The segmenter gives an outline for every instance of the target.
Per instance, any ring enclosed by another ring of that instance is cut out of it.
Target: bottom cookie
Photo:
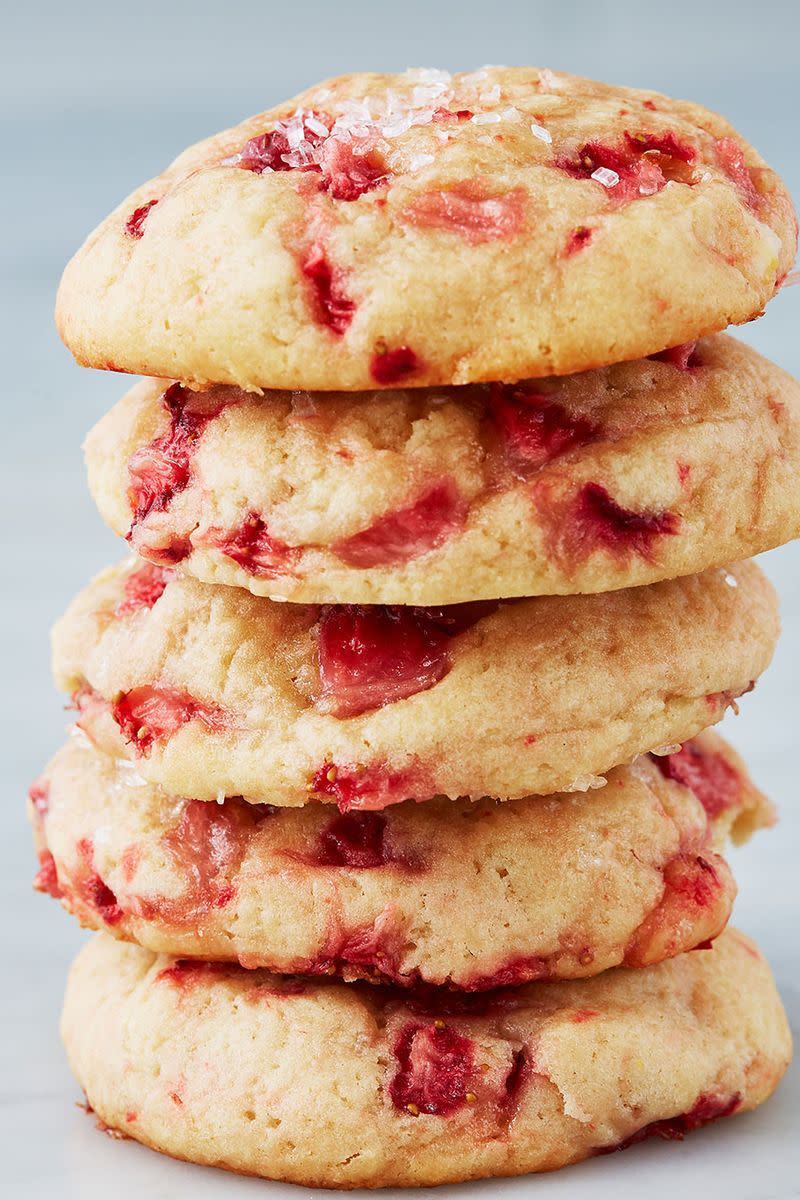
[[[425,1185],[549,1170],[653,1136],[674,1139],[712,1120],[755,1107],[773,1092],[792,1055],[789,1029],[769,969],[751,941],[729,930],[707,951],[690,952],[648,969],[609,971],[590,980],[535,984],[471,996],[428,989],[416,991],[286,977],[220,964],[206,964],[159,956],[101,934],[83,949],[72,968],[61,1026],[68,1058],[101,1122],[176,1158],[311,1186],[340,1188]]]

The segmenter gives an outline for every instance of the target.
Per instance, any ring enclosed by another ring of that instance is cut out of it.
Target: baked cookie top
[[[75,696],[82,726],[97,743],[120,757],[136,758],[141,774],[176,795],[202,799],[240,795],[252,801],[296,806],[311,800],[335,801],[342,808],[381,808],[404,799],[450,796],[507,798],[595,786],[605,772],[647,750],[681,742],[718,720],[736,696],[748,690],[771,658],[778,631],[777,603],[771,586],[752,562],[641,588],[588,596],[551,597],[435,608],[283,605],[237,588],[207,584],[134,560],[103,572],[75,600],[54,631],[54,666],[58,685]]]
[[[78,730],[31,789],[29,811],[40,861],[36,887],[56,897],[85,924],[159,952],[268,968],[280,973],[327,974],[388,980],[407,986],[419,982],[474,991],[531,980],[590,976],[620,964],[640,967],[691,949],[719,934],[729,915],[736,886],[720,851],[729,832],[739,841],[774,818],[771,805],[753,785],[741,760],[719,737],[706,732],[666,756],[644,756],[611,772],[604,789],[510,802],[435,799],[421,806],[410,800],[384,811],[341,814],[322,805],[278,809],[229,798],[221,804],[173,797],[141,778],[129,762],[104,755]]]
[[[223,385],[199,393],[153,380],[140,382],[90,433],[86,446],[90,488],[105,520],[151,562],[174,565],[205,581],[247,586],[256,594],[307,602],[442,604],[503,596],[604,591],[661,580],[744,558],[800,535],[800,384],[734,338],[716,335],[656,360],[644,359],[567,377],[521,383],[375,392],[366,395],[270,392],[257,397]]]
[[[68,266],[59,293],[56,319],[63,339],[82,364],[186,381],[320,390],[451,384],[563,374],[649,354],[757,316],[791,266],[796,248],[796,223],[789,195],[777,176],[722,118],[690,102],[529,67],[493,67],[463,75],[418,69],[402,75],[356,74],[330,80],[185,151],[165,173],[136,190],[96,230]]]
[[[415,1186],[547,1170],[655,1137],[673,1141],[713,1120],[754,1108],[773,1092],[791,1059],[791,1033],[768,967],[755,945],[736,931],[727,931],[706,951],[689,953],[644,970],[611,970],[590,980],[536,984],[476,996],[315,981],[159,956],[101,935],[80,952],[70,974],[61,1026],[69,1060],[90,1104],[103,1124],[176,1157],[314,1187]]]

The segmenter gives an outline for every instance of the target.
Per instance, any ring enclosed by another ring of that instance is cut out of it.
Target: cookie
[[[56,897],[88,927],[105,930],[157,952],[266,967],[280,973],[331,974],[479,990],[532,979],[588,977],[616,965],[642,966],[696,947],[720,932],[728,918],[736,886],[720,851],[729,832],[738,840],[774,820],[772,807],[750,781],[743,763],[721,739],[707,732],[668,756],[638,758],[631,766],[615,768],[602,791],[500,802],[436,799],[418,807],[411,800],[383,812],[335,814],[317,804],[298,809],[261,808],[232,797],[221,804],[172,797],[142,780],[128,762],[103,755],[78,731],[31,790],[30,813],[41,865],[36,886]]]
[[[188,149],[165,173],[136,190],[98,227],[68,266],[58,296],[57,321],[62,338],[82,364],[164,378],[258,387],[359,390],[378,387],[454,384],[564,374],[650,354],[757,316],[791,267],[796,247],[796,223],[789,195],[778,177],[726,121],[696,104],[534,68],[487,68],[467,75],[415,70],[402,75],[357,74],[333,79]]]
[[[789,1028],[768,967],[752,942],[733,930],[722,935],[710,949],[638,971],[614,970],[590,980],[531,985],[473,996],[305,980],[159,956],[101,935],[82,950],[71,970],[61,1028],[71,1066],[101,1123],[175,1157],[314,1187],[412,1186],[547,1170],[655,1137],[673,1140],[715,1119],[754,1108],[774,1091],[792,1055]]]
[[[225,386],[198,393],[154,380],[141,382],[90,433],[86,446],[90,487],[105,520],[151,562],[176,565],[202,580],[248,587],[256,594],[312,602],[437,604],[516,595],[606,591],[691,573],[758,553],[800,534],[800,387],[790,377],[741,343],[716,335],[668,360],[627,363],[567,378],[449,389],[372,392],[368,396],[270,392],[258,398]]]
[[[378,809],[410,797],[422,800],[438,795],[505,798],[593,787],[607,770],[653,748],[684,741],[719,719],[736,697],[749,689],[770,660],[779,628],[774,591],[753,563],[649,586],[590,596],[550,597],[435,608],[282,605],[237,588],[205,584],[135,560],[105,571],[79,595],[54,630],[54,666],[58,685],[75,697],[82,727],[100,747],[137,761],[140,774],[174,794],[204,800],[240,795],[250,801],[295,806],[311,800],[337,801],[341,809]]]

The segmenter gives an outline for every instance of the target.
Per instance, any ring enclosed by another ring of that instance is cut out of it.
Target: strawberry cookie
[[[304,979],[161,956],[101,935],[82,949],[71,970],[61,1027],[70,1063],[102,1125],[180,1159],[315,1187],[416,1186],[548,1170],[652,1138],[673,1141],[707,1123],[755,1108],[775,1090],[792,1056],[789,1028],[768,967],[753,942],[729,930],[708,949],[638,971],[614,970],[589,980],[530,985],[470,996],[433,989],[405,990]]]
[[[724,119],[695,104],[541,69],[491,67],[463,75],[420,69],[400,75],[355,74],[328,81],[187,150],[163,174],[138,188],[100,225],[67,267],[58,296],[57,319],[62,338],[84,365],[195,382],[322,390],[453,384],[565,374],[651,354],[758,315],[788,271],[796,250],[796,222],[788,193],[778,177]]]
[[[279,604],[241,589],[208,584],[136,560],[105,570],[79,595],[54,630],[54,667],[58,685],[73,696],[81,725],[95,743],[115,755],[135,760],[142,776],[177,796],[205,800],[242,795],[247,801],[294,806],[313,800],[336,802],[341,809],[380,809],[408,798],[425,800],[437,795],[508,798],[601,786],[605,772],[645,751],[683,741],[719,720],[736,698],[749,690],[770,661],[779,628],[773,588],[752,562],[653,585],[596,595],[479,602],[439,608]]]
[[[149,561],[175,566],[203,580],[247,587],[255,594],[306,602],[437,604],[506,596],[605,591],[683,575],[759,553],[800,534],[800,387],[788,375],[740,343],[720,334],[660,356],[562,378],[446,389],[393,390],[362,395],[270,392],[256,398],[230,386],[199,392],[153,380],[140,383],[91,431],[86,446],[91,491],[106,521]]]
[[[590,976],[616,965],[644,966],[696,947],[719,933],[727,920],[736,887],[720,851],[729,833],[738,841],[774,819],[769,802],[755,789],[740,758],[715,734],[705,733],[667,755],[642,757],[611,772],[602,791],[502,802],[435,799],[417,807],[411,800],[382,812],[337,813],[317,804],[294,809],[252,805],[234,797],[219,804],[171,797],[140,777],[131,763],[102,754],[78,730],[31,790],[30,813],[41,866],[35,885],[57,898],[84,923],[157,952],[264,967],[282,973],[331,974],[411,985],[421,982],[474,991],[532,980]]]

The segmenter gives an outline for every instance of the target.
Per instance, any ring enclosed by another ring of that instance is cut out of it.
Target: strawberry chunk
[[[422,770],[416,766],[397,769],[391,769],[387,764],[379,762],[366,765],[325,762],[316,770],[309,785],[309,792],[313,798],[335,800],[341,812],[348,812],[352,810],[379,810],[411,798],[427,798],[433,793]]]
[[[227,531],[211,528],[203,539],[205,543],[219,550],[254,577],[271,579],[291,571],[298,561],[302,552],[299,547],[292,547],[270,534],[267,524],[257,513],[251,511],[237,528]]]
[[[700,365],[699,357],[696,350],[697,341],[690,341],[648,356],[653,360],[667,363],[682,371],[688,371]]]
[[[473,115],[472,110],[466,109],[453,110],[443,107],[439,107],[432,113],[432,120],[435,122],[443,122],[449,120],[454,120],[463,121],[470,120]]]
[[[122,920],[124,913],[113,892],[96,871],[93,864],[94,849],[91,838],[82,838],[76,843],[80,864],[74,883],[75,892],[82,902],[99,914],[105,923],[114,926]]]
[[[49,809],[49,803],[50,787],[48,782],[40,779],[34,782],[29,789],[28,795],[36,816],[38,822],[43,822]]]
[[[112,706],[112,715],[126,740],[132,743],[138,755],[147,755],[155,743],[166,740],[188,722],[196,720],[213,730],[222,730],[226,724],[225,714],[218,706],[201,702],[183,690],[169,687],[144,685],[122,694]]]
[[[387,980],[399,981],[403,979],[400,968],[405,937],[404,926],[394,906],[390,905],[374,921],[353,927],[345,927],[334,917],[321,948],[313,958],[301,960],[293,966],[293,971],[304,974],[353,974],[347,968],[356,968],[359,975]]]
[[[125,231],[127,235],[135,240],[140,239],[144,233],[144,226],[148,216],[153,207],[158,203],[158,199],[153,199],[134,210],[128,219],[125,226]]]
[[[331,264],[323,246],[318,242],[314,242],[306,251],[301,260],[300,269],[309,286],[313,306],[317,321],[331,330],[334,335],[342,336],[349,326],[356,311],[356,303],[348,296],[345,285],[345,273]]]
[[[320,173],[320,187],[336,200],[353,201],[386,181],[389,173],[385,164],[377,153],[374,136],[356,137],[345,131],[333,131],[334,121],[329,115],[317,112],[298,112],[277,124],[274,130],[251,139],[227,162],[254,173],[298,171]]]
[[[451,1027],[440,1022],[428,1025],[412,1023],[407,1024],[400,1032],[393,1048],[398,1067],[389,1084],[389,1095],[395,1107],[417,1115],[422,1114],[447,1116],[457,1111],[466,1103],[470,1080],[474,1070],[474,1043]]]
[[[645,558],[650,558],[654,541],[659,537],[676,533],[679,525],[678,518],[670,512],[639,512],[620,506],[601,485],[588,482],[581,491],[576,519],[579,538],[602,545],[612,550],[627,553],[635,553]]]
[[[523,1095],[531,1076],[535,1073],[528,1048],[523,1045],[512,1053],[510,1068],[503,1084],[503,1091],[500,1096],[500,1106],[503,1111],[507,1121],[513,1120],[520,1107]]]
[[[386,386],[397,384],[410,376],[420,369],[421,363],[414,351],[408,346],[402,345],[394,348],[376,352],[371,359],[370,370],[373,378],[380,384]]]
[[[737,1093],[728,1098],[718,1096],[711,1094],[702,1094],[688,1112],[649,1123],[621,1142],[598,1150],[597,1154],[602,1155],[626,1149],[650,1137],[658,1137],[665,1140],[680,1141],[690,1132],[715,1120],[728,1117],[737,1111],[741,1104],[741,1095]]]
[[[555,166],[576,179],[589,179],[604,187],[613,203],[620,205],[641,197],[657,194],[669,181],[691,184],[694,180],[690,169],[696,157],[696,151],[692,145],[679,139],[672,131],[631,133],[626,131],[621,143],[610,145],[597,140],[588,141],[575,152],[558,155],[554,161]]]
[[[442,545],[448,537],[463,527],[468,507],[452,479],[447,478],[431,484],[411,505],[387,512],[366,529],[332,545],[332,552],[350,565],[360,567],[394,565],[411,560]]]
[[[200,438],[210,421],[217,417],[224,406],[217,396],[211,398],[201,393],[193,393],[176,383],[169,386],[162,396],[162,403],[169,414],[170,424],[168,432],[134,453],[128,465],[130,503],[133,510],[133,522],[128,538],[132,538],[138,525],[144,522],[152,514],[166,511],[174,497],[188,486],[191,476],[191,461]]]
[[[687,948],[685,944],[686,932],[694,935],[693,945],[715,937],[723,930],[730,916],[732,900],[732,880],[725,861],[711,851],[701,854],[682,850],[662,866],[663,892],[658,902],[638,927],[626,945],[623,964],[632,967],[642,967]]]
[[[690,143],[682,141],[671,131],[659,132],[641,132],[633,134],[625,131],[625,140],[630,150],[637,155],[652,152],[689,164],[695,161],[696,155],[695,149]]]
[[[320,155],[320,163],[323,176],[322,186],[334,199],[352,202],[387,180],[387,169],[385,164],[368,144],[332,136],[325,142]]]
[[[383,866],[393,860],[386,842],[386,816],[379,812],[355,812],[338,815],[319,835],[315,861],[319,866],[332,866],[359,869],[371,869]]]
[[[602,549],[621,560],[636,555],[651,562],[660,538],[677,534],[680,529],[680,517],[669,511],[645,512],[623,508],[601,484],[590,482],[583,485],[575,495],[562,498],[553,495],[550,485],[534,484],[534,493],[540,517],[547,529],[546,536],[551,550],[568,568],[584,560],[591,554]]]
[[[320,690],[317,707],[338,717],[349,717],[378,708],[429,689],[447,674],[451,666],[449,650],[451,639],[495,609],[496,604],[479,602],[438,609],[406,606],[333,606],[324,610],[319,625]]]
[[[596,141],[589,141],[582,146],[573,154],[563,154],[556,157],[554,165],[575,179],[591,180],[604,188],[613,202],[620,205],[641,197],[655,194],[665,186],[667,180],[655,158],[640,158],[628,148],[621,149]]]
[[[427,618],[424,610],[380,607],[339,606],[326,610],[320,622],[319,653],[321,687],[318,707],[339,717],[350,717],[385,705],[429,689],[437,683],[449,669],[448,647],[449,634]]]
[[[664,873],[667,896],[679,897],[691,908],[704,909],[716,903],[720,895],[721,883],[714,867],[704,856],[679,855],[666,866]]]
[[[403,211],[403,218],[415,226],[444,230],[455,234],[468,244],[475,245],[498,240],[511,240],[521,232],[525,222],[525,191],[520,188],[493,194],[480,180],[469,180],[449,188],[426,191],[417,196]]]
[[[709,817],[713,818],[736,806],[741,800],[742,782],[739,772],[719,753],[707,750],[697,742],[689,741],[673,754],[662,756],[652,756],[661,773],[667,778],[675,781],[690,789],[700,801]]]
[[[493,384],[489,394],[489,409],[496,427],[505,446],[507,455],[513,464],[524,473],[536,470],[548,462],[573,448],[594,440],[598,434],[596,426],[586,418],[575,416],[547,396],[531,390],[523,385]]]
[[[595,231],[592,227],[582,225],[575,228],[569,235],[562,251],[562,257],[567,258],[571,257],[578,252],[588,246],[592,239]]]
[[[482,992],[508,987],[516,987],[534,980],[541,980],[551,977],[551,967],[546,958],[535,956],[517,956],[501,964],[489,973],[475,974],[462,985],[466,992]]]
[[[718,161],[723,171],[739,190],[742,201],[750,209],[757,210],[761,202],[761,198],[754,181],[753,176],[745,162],[742,148],[735,139],[727,137],[719,139],[715,143]]]
[[[115,608],[114,615],[119,618],[126,617],[141,609],[151,609],[163,593],[170,579],[174,577],[174,572],[151,563],[146,563],[126,577],[124,585],[124,597]]]
[[[196,985],[210,982],[216,978],[223,977],[238,969],[225,962],[188,959],[177,959],[168,967],[160,971],[156,976],[156,980],[169,984],[181,991],[186,991]]]
[[[44,894],[48,894],[55,899],[61,899],[64,893],[59,883],[55,861],[51,852],[45,849],[39,852],[39,869],[34,879],[33,885],[36,890]]]
[[[278,123],[275,129],[250,139],[231,161],[240,168],[258,174],[302,169],[320,170],[313,154],[328,136],[332,123],[331,118],[321,113],[301,112],[293,117]]]
[[[161,838],[163,846],[181,878],[187,882],[184,891],[176,896],[145,896],[135,898],[134,907],[137,914],[149,920],[156,919],[175,926],[187,926],[211,910],[225,907],[235,896],[235,877],[255,833],[269,811],[266,806],[250,804],[237,797],[229,797],[221,804],[192,800],[183,803],[177,822]]]

